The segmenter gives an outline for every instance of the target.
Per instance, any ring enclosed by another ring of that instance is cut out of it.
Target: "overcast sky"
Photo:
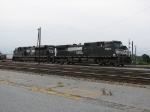
[[[41,34],[42,38],[41,45],[59,45],[68,44],[89,42],[117,40],[121,41],[124,45],[128,46],[129,39],[134,42],[134,45],[137,45],[137,55],[147,54],[150,55],[150,0],[0,0],[0,51],[3,53],[12,53],[15,48],[21,46],[33,46],[37,45],[38,28],[41,27],[42,32]]]

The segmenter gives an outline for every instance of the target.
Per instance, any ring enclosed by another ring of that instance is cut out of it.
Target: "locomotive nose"
[[[117,49],[123,50],[127,50],[129,49],[125,46],[122,46]]]
[[[125,46],[120,46],[122,47],[117,47],[119,48],[115,49],[116,54],[124,55],[128,55],[129,53],[128,48]]]

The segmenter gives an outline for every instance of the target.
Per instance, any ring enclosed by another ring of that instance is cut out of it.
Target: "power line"
[[[42,32],[42,34],[43,34],[48,38],[49,38],[58,44],[59,44],[57,41],[51,38],[47,35]]]
[[[117,24],[122,22],[135,16],[149,9],[150,7],[148,7],[130,16],[119,21],[113,23],[100,28],[95,29],[83,32],[76,33],[68,34],[59,33],[44,31],[52,34],[63,35],[69,35],[82,34],[91,32],[103,29]],[[0,30],[2,32],[9,32],[18,33],[31,32],[35,31],[36,30],[28,31],[24,31],[26,30],[22,31],[8,31]]]
[[[95,31],[103,29],[117,24],[122,22],[135,16],[149,9],[150,7],[148,7],[144,9],[128,17],[121,20],[108,25],[103,27],[91,30],[83,32],[76,33],[68,34],[63,34],[59,33],[49,32],[49,33],[61,35],[68,35],[81,34]],[[47,32],[47,31],[46,30],[46,32]]]
[[[140,49],[149,49],[150,51],[150,48],[137,48]]]
[[[10,31],[0,30],[2,32],[9,32],[16,33],[20,33],[31,32],[35,32],[37,30],[33,30],[27,31],[28,30],[16,31]]]

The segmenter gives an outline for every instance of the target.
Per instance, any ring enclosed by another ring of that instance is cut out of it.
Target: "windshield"
[[[112,44],[116,47],[120,47],[123,46],[121,42],[115,42]]]

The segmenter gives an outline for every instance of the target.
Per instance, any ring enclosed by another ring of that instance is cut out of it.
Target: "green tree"
[[[132,58],[132,63],[133,65],[138,64],[138,60],[137,56],[133,55]]]
[[[136,56],[138,66],[139,65],[143,65],[143,60],[142,56]]]
[[[145,54],[142,55],[143,61],[143,63],[145,63],[149,64],[150,63],[150,59],[149,55]]]

